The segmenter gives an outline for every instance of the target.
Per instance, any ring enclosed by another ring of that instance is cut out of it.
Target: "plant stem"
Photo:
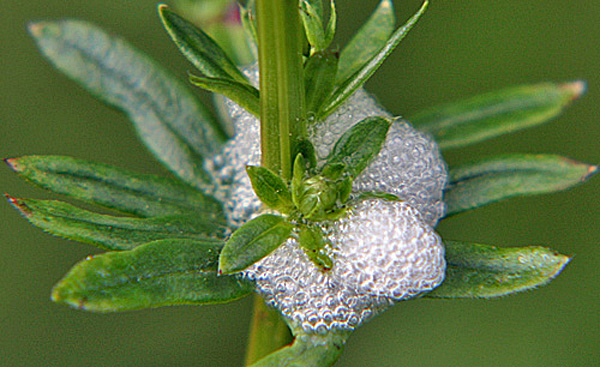
[[[262,165],[280,174],[283,179],[291,179],[292,163],[292,156],[297,139],[304,136],[304,80],[302,60],[303,43],[304,39],[297,0],[258,0],[256,4],[257,15],[259,54],[261,120],[261,141]]]
[[[296,143],[301,137],[305,136],[304,117],[304,76],[302,54],[304,39],[297,0],[256,0],[259,53],[261,136],[262,165],[277,173],[286,180],[291,179],[292,169],[292,161]],[[278,313],[266,306],[261,297],[255,296],[253,317],[251,326],[245,365],[249,365],[292,341],[289,329]]]
[[[246,354],[246,365],[247,367],[283,346],[292,343],[292,338],[290,332],[286,324],[282,319],[277,311],[268,307],[260,296],[254,295],[254,309],[250,329],[249,338],[249,342]]]

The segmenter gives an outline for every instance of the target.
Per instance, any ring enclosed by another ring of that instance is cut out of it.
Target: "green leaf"
[[[323,104],[333,91],[338,62],[338,56],[335,52],[326,50],[314,53],[306,62],[304,70],[305,76],[305,82],[306,110],[310,113],[317,113]]]
[[[195,305],[225,303],[242,297],[252,292],[252,285],[240,278],[231,276],[217,276],[216,270],[219,246],[212,243],[180,239],[155,241],[137,247],[131,251],[111,252],[90,257],[74,266],[52,291],[52,300],[88,311],[101,312],[123,311],[174,305]]]
[[[118,217],[100,214],[81,209],[67,203],[53,200],[40,200],[15,198],[7,196],[10,203],[31,223],[47,232],[61,237],[94,245],[106,250],[116,251],[129,250],[139,245],[156,240],[165,239],[185,238],[215,242],[223,242],[227,229],[222,223],[195,215],[144,218]]]
[[[317,8],[322,6],[322,0],[313,1],[305,0],[300,0],[300,13],[303,24],[306,37],[314,52],[325,50],[329,45],[326,41],[325,32],[323,28],[322,9]]]
[[[345,343],[349,336],[349,332],[330,332],[325,335],[310,335],[306,334],[298,335],[297,334],[293,344],[282,348],[267,356],[250,366],[251,367],[278,367],[282,366],[291,367],[327,367],[331,366],[337,361],[344,349]]]
[[[6,163],[16,172],[23,177],[48,190],[88,202],[124,212],[144,217],[191,214],[224,221],[221,204],[213,198],[175,180],[151,175],[135,173],[108,165],[68,157],[52,156],[26,156],[19,158],[7,159]]]
[[[386,44],[395,27],[395,18],[392,0],[381,0],[378,6],[369,18],[346,45],[340,54],[339,67],[337,78],[338,84],[346,80],[360,69],[370,60],[375,56],[377,52],[383,48]]]
[[[256,194],[263,203],[270,208],[287,214],[293,207],[291,199],[291,194],[285,182],[278,176],[267,168],[256,166],[247,166],[246,169],[248,175],[251,181],[252,186]]]
[[[585,89],[585,84],[580,81],[562,84],[548,83],[522,86],[493,92],[452,103],[434,107],[426,110],[408,119],[420,130],[427,132],[433,136],[441,149],[447,149],[463,147],[501,135],[544,123],[560,114],[564,108],[574,100],[582,95]]]
[[[473,163],[450,169],[450,182],[445,191],[444,201],[448,204],[446,217],[455,214],[518,195],[527,195],[553,192],[566,189],[584,181],[597,172],[598,167],[577,162],[560,156],[552,155],[512,154],[486,159]]]
[[[203,168],[203,157],[211,156],[219,151],[226,137],[219,125],[188,89],[164,69],[120,38],[109,35],[100,29],[88,23],[74,20],[64,20],[55,22],[40,22],[30,24],[29,29],[42,52],[56,67],[97,97],[125,112],[133,123],[141,139],[155,156],[169,169],[184,181],[200,188],[206,187],[211,180]]]
[[[425,296],[432,298],[487,298],[505,295],[533,288],[547,283],[561,272],[564,267],[570,260],[569,256],[562,255],[544,247],[502,248],[488,245],[449,241],[445,241],[445,256],[447,263],[446,275],[443,283]]]
[[[327,26],[325,30],[325,44],[329,46],[333,40],[334,37],[336,32],[337,26],[337,13],[336,9],[335,2],[334,0],[330,0],[330,18],[328,22]]]
[[[295,206],[297,207],[301,205],[301,198],[303,191],[303,183],[306,176],[306,161],[304,158],[303,154],[299,153],[294,161],[292,178],[291,183],[291,190],[292,200]]]
[[[389,201],[402,201],[401,199],[394,195],[386,192],[381,192],[378,191],[374,192],[359,192],[354,194],[353,197],[353,201],[358,201],[356,202],[362,201],[368,199],[383,199]]]
[[[384,142],[391,123],[388,119],[381,117],[368,117],[355,125],[344,133],[336,143],[329,156],[324,166],[323,171],[329,166],[341,163],[345,165],[348,172],[354,177],[358,176],[367,166],[370,162],[379,152]]]
[[[290,236],[293,226],[281,217],[275,215],[265,214],[251,220],[235,231],[225,245],[221,253],[219,261],[219,274],[230,274],[241,271],[245,269],[269,254],[281,245]]]
[[[328,256],[325,248],[327,243],[322,232],[319,227],[315,226],[315,227],[302,226],[299,231],[298,238],[299,243],[310,260],[319,268],[325,271],[330,270],[333,266],[333,260]]]
[[[190,75],[190,82],[194,85],[209,91],[221,94],[232,100],[252,114],[256,116],[260,116],[260,112],[259,91],[251,85],[244,83],[240,83],[236,81],[228,79],[210,78]]]
[[[300,0],[303,2],[307,2],[311,7],[316,16],[320,18],[321,19],[323,19],[324,13],[323,8],[323,1],[325,0]]]
[[[349,97],[367,81],[376,71],[384,61],[406,35],[410,29],[414,26],[426,9],[429,3],[428,0],[425,0],[422,6],[417,13],[410,18],[405,24],[393,33],[382,48],[352,74],[343,80],[339,79],[339,85],[325,104],[322,110],[318,115],[322,117],[328,116],[332,113]]]
[[[227,80],[233,80],[246,85],[248,81],[235,64],[212,38],[193,24],[182,17],[169,10],[167,5],[161,4],[158,8],[160,17],[163,25],[172,39],[183,54],[195,67],[208,77]]]

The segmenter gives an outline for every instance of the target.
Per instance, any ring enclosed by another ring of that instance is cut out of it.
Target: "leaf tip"
[[[18,158],[5,158],[4,161],[9,167],[12,170],[16,172],[21,172],[22,170],[22,169],[18,164]]]
[[[12,197],[8,194],[6,193],[4,194],[10,204],[16,209],[24,216],[27,217],[31,215],[32,213],[31,209],[29,208],[23,200],[15,197]]]
[[[55,285],[51,292],[50,298],[53,302],[66,305],[79,310],[92,311],[100,312],[105,311],[101,308],[99,308],[88,300],[87,296],[80,294],[78,288],[66,278],[64,278]]]
[[[37,37],[41,36],[45,27],[47,23],[42,21],[35,21],[27,24],[27,29],[32,36]]]
[[[52,289],[50,299],[56,303],[67,304],[76,308],[81,309],[85,309],[85,300],[76,300],[71,297],[71,293],[68,288],[64,286],[63,282],[61,281]]]
[[[588,179],[598,173],[598,171],[599,167],[595,165],[589,165],[587,171],[586,175],[582,178],[582,181],[584,181]]]
[[[61,283],[59,283],[52,289],[50,297],[51,301],[55,302],[56,303],[62,303],[63,301],[62,293],[61,286],[60,288]]]
[[[556,258],[556,265],[548,275],[547,273],[548,279],[552,279],[559,275],[570,261],[571,261],[573,257],[558,253],[554,254]]]
[[[163,3],[159,3],[157,7],[158,14],[162,23],[165,24],[167,23],[166,17],[168,12],[170,12],[169,6]]]
[[[382,9],[391,9],[393,8],[393,4],[392,0],[381,0],[380,5],[379,3],[379,8]]]
[[[587,88],[587,83],[581,79],[576,81],[564,83],[560,85],[560,89],[568,95],[570,100],[574,100],[579,98],[586,92]]]
[[[55,37],[60,35],[61,31],[60,22],[42,21],[34,21],[27,24],[27,29],[30,35],[37,41],[45,37]]]
[[[229,264],[225,261],[223,261],[223,257],[222,256],[219,260],[218,268],[217,271],[217,275],[218,277],[230,275],[239,271],[241,271],[234,268]]]

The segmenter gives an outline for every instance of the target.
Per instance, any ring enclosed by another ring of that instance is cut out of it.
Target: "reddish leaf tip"
[[[581,80],[576,80],[578,81],[569,82],[561,84],[561,89],[566,92],[571,94],[571,100],[577,99],[581,96],[586,92],[587,86],[586,82]]]
[[[22,170],[20,166],[18,164],[18,158],[5,158],[4,161],[9,167],[11,169],[16,172],[20,172]]]
[[[9,203],[13,204],[16,200],[16,198],[12,197],[7,193],[4,193],[4,195],[9,202]]]
[[[22,214],[22,215],[26,216],[30,216],[32,213],[30,209],[21,199],[14,197],[10,196],[10,195],[6,193],[4,194],[10,204]]]
[[[598,173],[598,171],[599,167],[594,165],[589,165],[588,168],[587,173],[583,178],[583,180],[586,180],[594,175]]]
[[[30,34],[36,37],[40,36],[43,32],[43,30],[46,26],[46,22],[39,21],[37,22],[30,22],[27,26],[27,28]]]

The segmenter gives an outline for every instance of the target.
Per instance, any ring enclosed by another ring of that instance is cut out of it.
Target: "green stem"
[[[281,174],[282,178],[291,179],[292,163],[292,157],[296,141],[304,135],[304,81],[302,57],[303,43],[303,31],[299,14],[298,0],[258,0],[256,4],[257,15],[259,55],[261,122],[261,141],[262,165]]]
[[[293,158],[296,142],[305,135],[304,120],[305,116],[304,105],[304,77],[302,53],[305,40],[300,18],[298,0],[256,0],[259,53],[261,140],[262,165],[278,173],[286,180],[291,179]],[[277,312],[267,307],[259,296],[255,296],[253,319],[252,318],[246,361],[247,366],[291,342],[291,334],[285,323]]]
[[[254,295],[254,309],[250,329],[249,338],[249,342],[246,355],[246,366],[249,366],[266,356],[277,350],[281,347],[291,343],[292,339],[289,329],[277,311],[268,307],[260,296]]]

